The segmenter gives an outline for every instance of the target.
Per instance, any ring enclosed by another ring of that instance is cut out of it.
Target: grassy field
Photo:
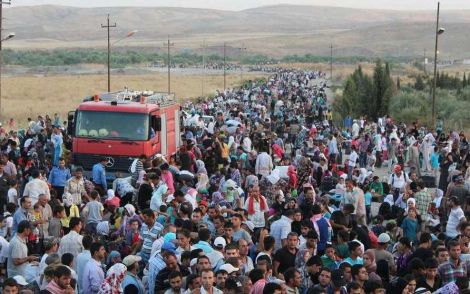
[[[107,87],[107,79],[105,75],[88,75],[62,76],[27,76],[2,78],[2,98],[1,105],[4,123],[10,118],[14,118],[20,126],[25,126],[28,117],[36,118],[38,114],[47,114],[52,115],[56,112],[60,114],[62,119],[66,118],[67,112],[76,108],[85,97],[105,92]],[[111,86],[112,91],[123,89],[126,85],[129,89],[167,91],[167,74],[159,74],[150,75],[112,75]],[[184,100],[200,97],[202,93],[203,75],[173,75],[171,79],[171,90],[176,93],[177,99]],[[204,79],[204,94],[208,95],[223,87],[223,76],[208,75]],[[240,75],[227,75],[227,86],[231,87],[240,83]],[[252,79],[263,75],[244,74],[243,79]]]

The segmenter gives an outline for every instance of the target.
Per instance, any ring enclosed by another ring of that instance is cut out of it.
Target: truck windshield
[[[76,121],[76,136],[89,138],[119,140],[144,141],[149,139],[149,115],[142,113],[102,112],[96,111],[79,111]]]

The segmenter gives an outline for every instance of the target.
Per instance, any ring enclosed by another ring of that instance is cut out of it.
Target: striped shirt
[[[449,258],[449,261],[442,264],[438,267],[438,272],[443,284],[448,284],[446,283],[454,282],[460,277],[467,277],[467,273],[469,266],[468,262],[463,261],[459,260],[458,264],[456,267],[453,260]]]
[[[145,223],[142,225],[141,232],[141,236],[143,240],[143,243],[140,255],[145,262],[148,262],[149,259],[151,254],[153,242],[159,237],[163,229],[163,226],[159,223],[156,220],[152,228],[150,230],[148,227]]]

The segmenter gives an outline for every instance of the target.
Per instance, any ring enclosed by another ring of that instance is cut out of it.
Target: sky
[[[12,0],[12,6],[23,6],[49,4],[60,5],[83,7],[102,7],[125,6],[167,6],[178,7],[207,8],[227,10],[240,10],[267,5],[283,4],[313,5],[334,6],[360,8],[379,9],[410,10],[435,10],[437,6],[437,0]],[[441,0],[441,9],[470,9],[470,0]]]

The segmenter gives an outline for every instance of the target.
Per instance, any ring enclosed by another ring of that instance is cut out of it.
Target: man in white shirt
[[[351,147],[351,152],[349,156],[348,165],[348,179],[352,179],[352,173],[356,165],[358,159],[358,155],[356,151],[356,147],[352,146]]]
[[[273,168],[273,164],[271,156],[266,152],[261,152],[263,153],[258,154],[256,161],[255,170],[256,174],[259,175],[264,176],[268,176],[271,172]]]
[[[50,200],[50,193],[49,188],[47,184],[44,180],[41,179],[41,175],[39,171],[40,170],[34,169],[31,173],[31,175],[33,179],[26,184],[24,191],[23,196],[27,196],[31,198],[33,207],[36,204],[38,200],[40,195],[43,194],[47,196],[47,200]]]
[[[407,182],[408,178],[404,172],[403,173],[401,166],[397,164],[394,168],[394,172],[390,175],[389,182],[390,187],[391,185],[391,193],[392,193],[394,197],[394,201],[396,201],[400,194],[404,192]]]
[[[287,244],[287,237],[288,235],[291,231],[291,224],[293,220],[294,216],[294,212],[293,210],[289,210],[284,213],[279,220],[275,221],[271,224],[271,236],[274,237],[275,241],[275,245],[274,250],[275,251],[283,247]]]
[[[213,119],[214,118],[210,118],[210,122],[209,122],[207,127],[206,130],[209,134],[213,135],[214,133],[215,123]]]
[[[456,237],[459,233],[459,229],[458,229],[462,223],[466,221],[465,215],[461,207],[460,206],[459,199],[454,196],[449,199],[449,207],[451,208],[449,216],[446,227],[446,236],[451,239]]]

